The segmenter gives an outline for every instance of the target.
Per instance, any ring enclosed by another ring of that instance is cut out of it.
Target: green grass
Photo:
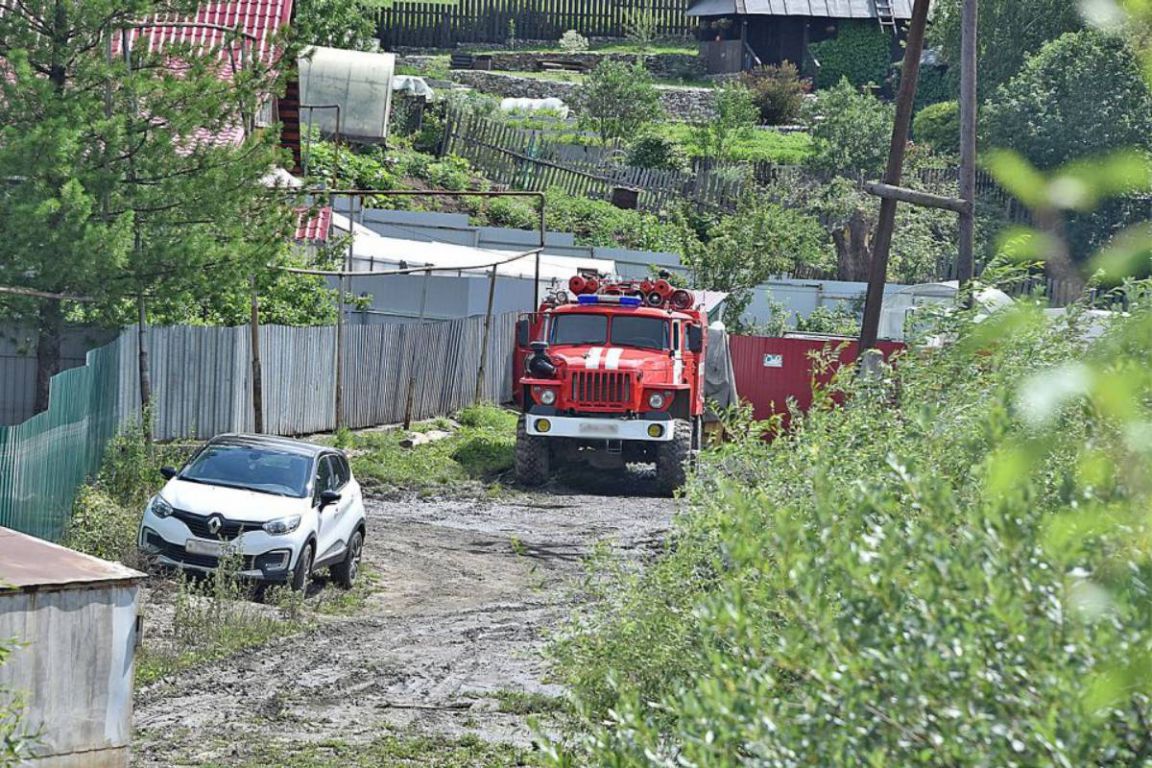
[[[426,491],[473,481],[489,481],[513,467],[516,414],[491,405],[467,407],[456,416],[460,427],[451,437],[411,449],[403,448],[400,443],[407,436],[401,430],[359,433],[351,436],[352,464],[357,477],[367,489],[394,489]]]
[[[417,735],[408,736],[388,733],[367,744],[351,744],[337,739],[309,744],[297,742],[281,745],[258,745],[238,763],[234,761],[205,763],[203,768],[266,768],[273,765],[282,768],[495,768],[543,765],[538,752],[505,744],[487,742],[473,735],[453,740],[445,737]]]
[[[736,141],[727,160],[744,162],[772,162],[785,165],[801,163],[811,155],[813,148],[811,136],[806,133],[781,133],[769,130],[757,130],[749,138]],[[692,143],[692,126],[686,123],[669,123],[661,123],[657,128],[658,133],[685,146],[690,155],[697,152]]]
[[[509,690],[500,690],[493,695],[499,703],[499,712],[517,715],[527,715],[562,712],[568,710],[568,702],[563,698],[536,692],[529,692]]]

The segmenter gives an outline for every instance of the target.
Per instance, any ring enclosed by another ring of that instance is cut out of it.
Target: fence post
[[[497,266],[493,264],[490,280],[480,360],[473,403],[479,403],[482,397],[490,334],[495,290],[497,278]]]
[[[407,430],[411,427],[414,392],[416,385],[416,361],[417,357],[415,345],[413,343],[412,352],[409,356],[410,373],[406,398],[405,412],[403,424],[404,429]],[[422,327],[424,323],[428,286],[432,270],[427,270],[424,275],[421,298],[418,327]]]
[[[255,273],[250,277],[251,299],[251,314],[250,323],[251,345],[252,387],[254,426],[254,431],[258,434],[264,433],[262,377],[262,370],[260,354],[259,308],[257,287]]]

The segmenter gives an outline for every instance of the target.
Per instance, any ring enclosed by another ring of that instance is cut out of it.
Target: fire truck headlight
[[[543,389],[540,393],[539,399],[541,404],[548,406],[554,405],[557,399],[557,392],[553,389]]]
[[[665,398],[663,394],[659,392],[654,392],[648,396],[648,403],[651,408],[656,409],[662,409],[665,403]]]
[[[534,424],[536,431],[540,433],[546,433],[550,431],[551,425],[550,421],[546,419],[537,419]]]

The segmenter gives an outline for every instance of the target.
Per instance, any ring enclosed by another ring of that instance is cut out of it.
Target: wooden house
[[[808,44],[834,38],[846,24],[873,24],[892,34],[894,55],[899,50],[895,42],[900,33],[901,23],[911,18],[912,0],[694,0],[687,13],[699,21],[697,36],[710,73],[716,74],[737,72],[759,66],[789,61],[802,68],[810,64]]]

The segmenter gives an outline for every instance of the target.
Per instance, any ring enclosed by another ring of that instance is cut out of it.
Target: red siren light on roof
[[[572,293],[578,296],[585,293],[587,290],[587,282],[586,278],[580,275],[575,275],[569,279],[569,288]]]
[[[687,310],[691,308],[693,303],[693,298],[691,293],[682,289],[678,289],[673,292],[670,298],[670,304],[673,309],[681,311]]]

